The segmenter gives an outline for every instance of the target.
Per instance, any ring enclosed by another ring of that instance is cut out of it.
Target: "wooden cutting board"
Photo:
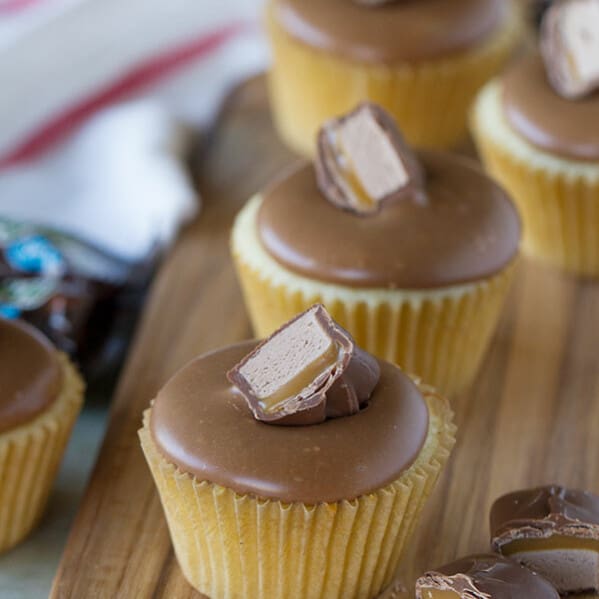
[[[228,253],[228,236],[233,217],[246,199],[294,159],[277,139],[270,123],[263,81],[259,79],[241,88],[231,99],[207,149],[198,160],[198,184],[205,202],[201,217],[186,230],[164,264],[154,284],[113,402],[108,431],[86,494],[75,521],[53,586],[52,598],[199,598],[181,576],[171,545],[162,510],[136,436],[144,409],[165,380],[194,355],[252,335]],[[471,391],[454,400],[460,436],[452,458],[428,506],[404,566],[408,577],[465,553],[488,549],[488,510],[495,496],[518,487],[555,482],[599,491],[599,284],[583,282],[526,259],[522,264],[498,330],[481,371]]]

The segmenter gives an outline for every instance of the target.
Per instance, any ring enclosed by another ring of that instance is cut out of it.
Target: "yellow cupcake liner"
[[[533,146],[507,129],[498,98],[500,90],[495,82],[485,89],[476,105],[473,115],[473,133],[484,162],[489,171],[508,191],[518,206],[524,222],[524,251],[553,265],[582,276],[599,277],[599,164],[579,162],[555,157]]]
[[[271,2],[266,19],[272,46],[273,62],[269,77],[270,98],[276,125],[283,140],[293,149],[303,155],[312,156],[315,152],[316,132],[324,121],[353,109],[361,101],[370,100],[381,104],[395,117],[409,143],[417,146],[442,149],[454,146],[466,136],[468,110],[478,89],[499,71],[516,45],[523,29],[521,11],[513,9],[507,23],[487,41],[466,52],[462,52],[443,59],[412,64],[404,63],[393,65],[360,63],[312,48],[292,38],[276,23]]]
[[[239,214],[234,226],[232,238],[232,252],[247,309],[257,337],[265,337],[296,315],[316,303],[322,303],[336,321],[350,332],[359,346],[381,358],[400,365],[406,372],[414,373],[449,397],[465,389],[474,379],[498,321],[515,269],[515,261],[498,274],[483,281],[460,286],[418,291],[381,289],[360,289],[321,282],[295,274],[281,266],[263,250],[255,232],[255,217],[261,201],[258,196],[251,200]]]
[[[150,409],[144,414],[144,426],[139,432],[142,446],[161,498],[178,561],[186,578],[194,588],[213,599],[271,599],[281,597],[288,599],[372,599],[393,582],[401,559],[425,502],[449,456],[455,440],[455,428],[448,402],[438,396],[429,388],[422,387],[430,413],[429,433],[418,458],[399,479],[375,492],[352,500],[310,505],[277,501],[238,494],[232,490],[182,472],[162,457],[152,439],[149,429]]]
[[[81,408],[84,385],[80,377],[65,355],[59,354],[64,379],[61,393],[48,409],[31,421],[14,429],[0,434],[0,553],[17,544],[36,526],[42,515],[73,425]]]

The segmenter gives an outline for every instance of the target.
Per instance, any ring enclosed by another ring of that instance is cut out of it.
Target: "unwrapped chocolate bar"
[[[291,425],[303,425],[319,423],[326,419],[350,415],[359,411],[368,400],[379,378],[380,368],[376,359],[356,346],[350,334],[334,322],[322,305],[315,305],[286,324],[261,343],[226,375],[244,396],[256,419],[274,424]]]
[[[545,14],[541,26],[541,35],[540,46],[548,77],[556,92],[569,99],[581,98],[599,88],[599,0],[558,0],[552,4]]]
[[[492,507],[490,519],[492,543],[493,548],[542,574],[553,583],[560,593],[580,592],[590,590],[599,592],[599,497],[588,492],[569,489],[556,485],[516,491],[500,497]]]
[[[371,103],[364,103],[352,112],[338,119],[334,119],[324,124],[318,135],[318,156],[315,164],[319,188],[327,199],[340,208],[362,215],[377,213],[384,203],[412,196],[420,200],[424,197],[422,169],[415,155],[404,141],[392,117],[380,107]]]
[[[495,554],[485,554],[465,557],[452,563],[428,572],[416,581],[416,599],[560,599],[557,591],[547,580],[514,561]]]

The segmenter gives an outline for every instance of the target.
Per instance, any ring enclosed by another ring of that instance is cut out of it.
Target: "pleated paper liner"
[[[279,596],[289,599],[372,599],[393,582],[400,562],[422,509],[454,444],[455,430],[448,402],[427,388],[423,388],[431,416],[428,436],[417,460],[398,480],[371,494],[349,501],[311,505],[300,503],[285,504],[279,501],[238,494],[232,490],[194,477],[180,471],[161,456],[152,439],[149,429],[150,409],[144,414],[144,426],[140,431],[141,444],[161,497],[176,555],[185,577],[195,589],[214,599],[272,599]]]
[[[323,303],[333,318],[353,335],[358,345],[381,358],[399,364],[405,371],[414,373],[448,396],[467,388],[475,376],[497,323],[514,271],[514,263],[493,277],[482,282],[430,291],[410,291],[379,289],[359,289],[312,280],[289,271],[280,265],[263,250],[255,231],[255,224],[260,198],[255,196],[240,213],[233,228],[232,251],[243,293],[254,331],[258,337],[265,337],[296,315],[316,303]]]
[[[58,354],[63,370],[63,387],[59,396],[48,409],[31,421],[12,430],[0,434],[0,552],[7,550],[19,542],[35,527],[42,515],[59,465],[73,425],[81,408],[84,385],[78,374],[65,355]]]
[[[414,64],[402,63],[394,65],[359,63],[308,46],[290,37],[273,19],[271,2],[266,19],[272,45],[273,61],[269,79],[271,102],[276,124],[282,138],[291,148],[303,155],[312,156],[315,151],[316,132],[325,120],[353,109],[358,103],[368,99],[382,105],[395,117],[409,143],[417,146],[442,149],[455,146],[466,137],[468,111],[478,89],[499,71],[516,45],[523,29],[521,11],[514,8],[506,24],[488,40],[468,51],[454,54],[446,58]]]
[[[524,248],[526,252],[556,266],[582,276],[599,277],[599,164],[559,158],[534,147],[509,129],[502,113],[499,86],[494,82],[481,93],[473,114],[473,134],[487,168],[511,195],[521,212],[525,226]]]

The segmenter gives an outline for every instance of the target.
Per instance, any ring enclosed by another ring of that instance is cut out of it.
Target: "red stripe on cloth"
[[[41,126],[15,147],[0,157],[0,169],[22,161],[33,159],[59,141],[99,109],[124,98],[155,82],[195,59],[207,57],[240,33],[252,29],[252,25],[245,22],[239,22],[210,33],[198,39],[158,56],[138,65],[115,81],[74,105]]]
[[[42,0],[0,0],[0,14],[6,14],[20,11],[40,2]]]

